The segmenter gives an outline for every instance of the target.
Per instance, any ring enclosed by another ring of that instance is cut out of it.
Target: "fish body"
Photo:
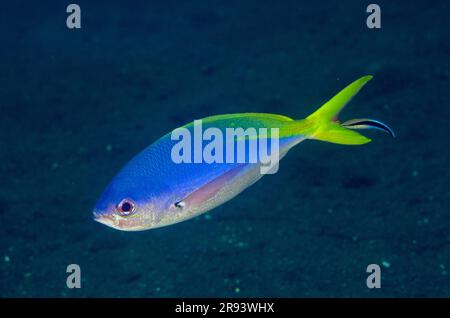
[[[237,149],[239,141],[237,137],[219,144],[215,151],[221,150],[224,159],[219,162],[204,162],[194,155],[196,142],[203,150],[211,140],[191,140],[189,152],[194,159],[189,162],[174,162],[173,157],[174,149],[180,141],[173,138],[175,130],[156,141],[130,160],[113,179],[102,194],[94,209],[94,219],[117,230],[136,231],[165,226],[183,221],[208,211],[231,199],[260,179],[264,174],[261,169],[265,163],[259,153],[255,154],[255,149],[260,150],[263,140],[269,150],[267,159],[275,155],[272,146],[277,142],[277,154],[280,160],[294,146],[307,139],[315,139],[344,144],[364,144],[371,140],[350,129],[375,128],[393,132],[389,128],[380,122],[368,119],[348,121],[348,128],[333,119],[349,100],[372,77],[366,76],[352,83],[321,108],[304,120],[294,120],[288,117],[274,114],[250,113],[219,115],[201,119],[201,130],[206,132],[210,128],[225,137],[229,128],[252,129],[266,133],[247,136],[244,150],[246,161],[239,161],[236,152],[226,161],[226,155],[230,145]],[[183,126],[184,131],[195,137],[199,127],[194,122]],[[249,146],[253,138],[258,146],[253,149]],[[272,134],[276,130],[276,141]],[[252,155],[255,160],[248,160]]]

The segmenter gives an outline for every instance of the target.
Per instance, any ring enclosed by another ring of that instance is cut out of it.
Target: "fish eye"
[[[117,206],[117,212],[122,216],[127,216],[131,214],[135,211],[136,205],[132,200],[128,199],[123,199]]]

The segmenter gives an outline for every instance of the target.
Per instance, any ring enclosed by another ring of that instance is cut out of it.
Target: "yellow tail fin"
[[[309,130],[308,138],[340,144],[351,145],[362,145],[372,140],[352,130],[357,129],[374,128],[383,130],[393,135],[392,129],[378,121],[369,119],[353,120],[340,124],[337,120],[337,116],[343,108],[359,91],[372,77],[371,75],[362,77],[350,84],[302,122]]]

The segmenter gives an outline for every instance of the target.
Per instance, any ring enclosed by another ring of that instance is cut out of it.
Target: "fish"
[[[196,125],[192,122],[168,133],[140,152],[125,165],[112,180],[100,196],[93,210],[94,220],[114,229],[125,231],[139,231],[163,227],[187,220],[209,211],[223,204],[233,198],[252,185],[264,176],[261,169],[263,163],[261,155],[254,162],[233,160],[221,162],[173,162],[173,151],[179,140],[174,140],[173,133],[181,128],[195,134]],[[356,131],[362,129],[375,129],[383,131],[395,138],[395,134],[389,126],[377,120],[366,118],[349,120],[341,123],[337,117],[344,107],[373,76],[367,75],[358,79],[347,86],[309,116],[303,119],[295,120],[284,115],[261,113],[245,113],[214,115],[201,120],[204,129],[213,128],[217,131],[224,132],[231,127],[246,129],[250,128],[271,130],[276,129],[277,140],[269,133],[254,136],[255,139],[277,141],[279,159],[283,158],[291,148],[306,140],[316,140],[345,145],[364,145],[372,140]],[[250,147],[245,148],[246,157],[251,155]],[[233,138],[232,142],[237,144],[239,138]],[[249,134],[247,142],[252,138]],[[276,152],[270,152],[269,157]]]

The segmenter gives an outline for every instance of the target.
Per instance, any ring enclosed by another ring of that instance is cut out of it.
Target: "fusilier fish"
[[[177,162],[173,160],[173,151],[179,142],[169,133],[142,151],[124,166],[107,187],[97,202],[93,212],[95,220],[113,228],[126,231],[138,231],[166,226],[189,219],[212,209],[231,199],[260,179],[263,175],[261,168],[263,158],[259,156],[256,162],[229,161],[217,162]],[[259,129],[266,129],[269,133],[255,136],[260,141],[265,140],[273,144],[271,132],[274,127],[277,131],[278,154],[280,159],[294,146],[307,139],[311,139],[346,145],[360,145],[368,143],[370,139],[353,130],[372,128],[382,130],[394,136],[393,131],[386,125],[374,119],[355,119],[340,123],[336,117],[342,109],[373,76],[366,76],[354,81],[307,118],[299,120],[276,114],[252,113],[230,114],[207,117],[202,120],[203,129],[212,128],[226,136],[226,128]],[[192,123],[182,127],[195,134],[195,125]],[[246,147],[246,159],[253,154],[250,148]],[[225,142],[219,150],[226,152]],[[236,138],[231,141],[236,145]],[[190,150],[195,151],[194,146]],[[236,158],[235,154],[230,158]]]

